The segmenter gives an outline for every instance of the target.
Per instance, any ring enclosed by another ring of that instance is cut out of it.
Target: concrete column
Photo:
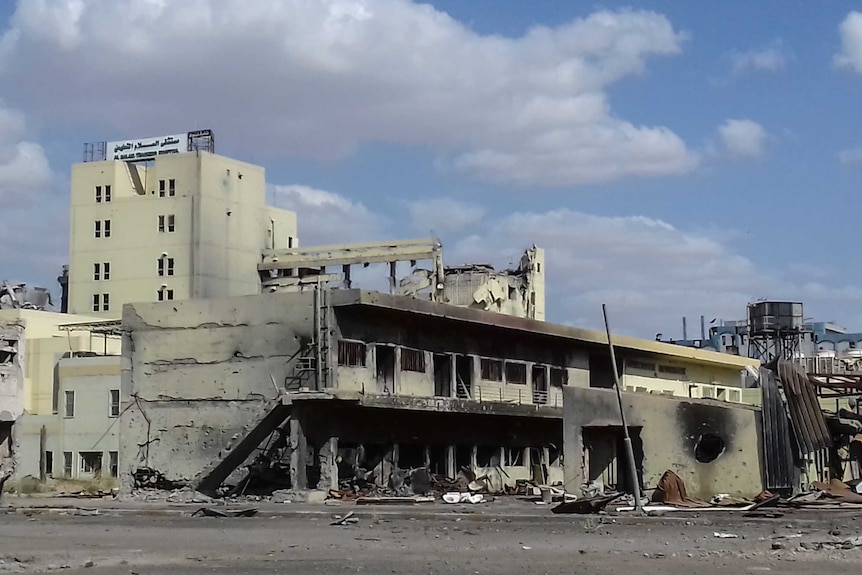
[[[319,452],[318,459],[321,472],[320,481],[317,487],[318,489],[327,490],[338,489],[338,469],[337,465],[338,447],[338,437],[331,437],[323,443]]]
[[[290,473],[291,485],[293,489],[307,489],[306,459],[307,453],[307,443],[304,426],[304,418],[299,410],[295,410],[290,422],[290,445],[291,449],[290,464]]]
[[[454,478],[457,472],[456,466],[456,462],[455,445],[448,445],[446,448],[446,473],[447,477]]]

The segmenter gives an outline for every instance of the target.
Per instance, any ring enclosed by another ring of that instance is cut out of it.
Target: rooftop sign
[[[84,162],[92,161],[113,160],[130,162],[151,161],[159,156],[200,150],[214,153],[214,139],[212,130],[198,130],[177,134],[147,138],[108,142],[97,142],[84,145]]]

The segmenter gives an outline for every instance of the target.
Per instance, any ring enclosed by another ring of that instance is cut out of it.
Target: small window
[[[114,478],[118,477],[118,451],[109,451],[109,458],[110,476]]]
[[[527,367],[525,363],[510,362],[506,362],[506,382],[512,384],[525,385],[527,382]]]
[[[166,184],[165,180],[159,180],[159,197],[165,197],[165,192],[166,188],[165,184]]]
[[[109,399],[109,417],[118,417],[120,412],[120,389],[111,389]]]
[[[663,373],[684,376],[686,375],[686,370],[684,367],[680,367],[667,365],[659,365],[658,368],[659,373]]]
[[[111,236],[111,220],[104,220],[103,224],[104,232],[104,237],[107,238]]]
[[[167,258],[166,275],[169,276],[173,276],[174,274],[174,258],[170,257],[172,258]]]
[[[94,312],[96,312],[100,311],[100,299],[99,294],[93,294],[92,298],[93,304],[92,308]]]
[[[161,288],[157,293],[158,301],[170,301],[174,299],[174,289],[167,289]]]
[[[158,218],[158,231],[161,232],[165,232],[165,216],[163,215],[159,215]]]
[[[103,280],[110,280],[110,262],[106,262],[102,264],[102,274]]]
[[[166,298],[168,301],[172,301],[174,298],[174,291],[173,289],[170,289],[166,290]]]
[[[550,385],[554,387],[561,387],[568,384],[568,371],[563,368],[553,368],[553,366],[550,370]]]
[[[48,477],[53,477],[53,451],[45,451],[45,472]]]
[[[165,290],[163,289],[159,289],[157,292],[157,300],[161,302],[162,301],[164,301],[165,294]]]
[[[167,218],[167,230],[169,233],[175,231],[175,216],[173,215],[168,215]]]
[[[343,341],[338,341],[338,365],[352,367],[366,367],[366,346],[363,342]]]
[[[110,298],[109,294],[105,293],[107,294],[102,294],[102,311],[109,311],[110,307]]]
[[[426,371],[425,362],[425,355],[423,351],[415,350],[406,348],[402,348],[401,353],[401,370],[424,373]]]
[[[101,268],[101,264],[97,263],[94,264],[93,280],[96,281],[100,281],[101,277],[101,273],[100,272]]]
[[[112,196],[112,192],[111,185],[107,185],[104,187],[105,195],[105,202],[111,202]]]
[[[95,189],[95,202],[97,203],[101,203],[102,201],[102,187],[100,186],[96,186]]]
[[[157,261],[158,276],[163,277],[165,274],[165,259],[160,257]]]
[[[503,381],[503,362],[499,360],[485,359],[481,359],[480,365],[481,369],[481,379],[489,381]]]
[[[169,196],[174,197],[176,192],[175,185],[175,179],[169,179],[168,182],[168,190]]]
[[[63,476],[66,478],[72,478],[73,462],[73,452],[63,452],[64,463]]]
[[[69,418],[74,418],[75,412],[75,392],[70,390],[66,390],[64,395],[65,399],[64,410],[64,417]]]
[[[630,367],[630,368],[644,371],[655,372],[657,366],[653,363],[637,360],[626,360],[626,366]]]
[[[94,237],[97,238],[101,238],[102,236],[102,223],[99,219],[95,221],[94,232]]]

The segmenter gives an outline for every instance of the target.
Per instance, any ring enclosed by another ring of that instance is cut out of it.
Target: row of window
[[[168,258],[162,257],[157,260],[157,272],[159,277],[170,276],[175,276],[175,262],[174,258]],[[111,266],[110,262],[94,263],[93,281],[108,281],[111,277]]]
[[[120,389],[109,389],[108,416],[111,417],[118,417],[120,414]],[[64,418],[75,418],[76,398],[75,390],[66,390],[64,397]]]
[[[630,368],[644,371],[655,372],[681,376],[686,376],[686,368],[683,367],[661,364],[656,365],[655,363],[637,360],[631,360],[627,359],[625,362],[625,366]]]
[[[106,219],[104,220],[96,220],[94,223],[94,238],[107,238],[111,237],[111,219]],[[170,214],[168,215],[159,215],[157,228],[159,232],[163,232],[171,233],[175,231],[175,214]]]
[[[505,372],[505,381],[510,384],[527,385],[527,363],[482,358],[480,362],[481,380],[503,382]],[[338,341],[338,365],[349,367],[365,367],[367,351],[365,342],[347,341]],[[426,373],[426,355],[424,351],[401,347],[401,370],[422,373]],[[550,372],[550,385],[555,386],[561,386],[566,384],[568,375],[565,369],[551,367]]]
[[[81,474],[94,474],[97,478],[101,476],[103,467],[102,462],[103,456],[102,452],[79,452],[79,470]],[[73,466],[73,452],[63,452],[63,477],[68,478],[72,478]],[[109,472],[111,477],[118,477],[118,451],[109,451]],[[45,455],[46,469],[48,473],[53,474],[53,451],[46,451]]]
[[[158,215],[158,231],[171,233],[175,231],[175,215],[171,214],[172,215]]]
[[[95,203],[112,202],[112,192],[111,185],[107,185],[103,186],[95,186]]]

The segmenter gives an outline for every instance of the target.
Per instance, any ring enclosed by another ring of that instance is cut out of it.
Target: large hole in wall
[[[720,436],[709,433],[701,435],[694,448],[696,462],[705,463],[710,463],[716,460],[724,452],[726,447],[725,442]]]

